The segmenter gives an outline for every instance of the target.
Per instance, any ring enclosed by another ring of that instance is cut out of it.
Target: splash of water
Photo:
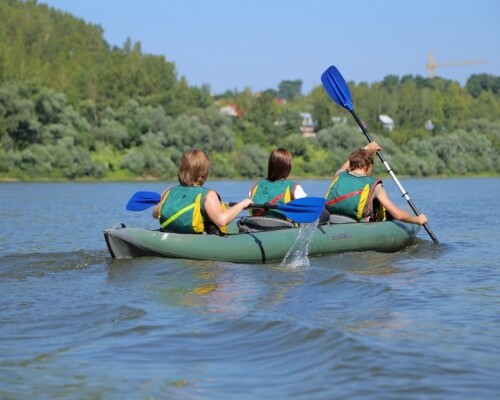
[[[315,230],[318,223],[318,219],[314,222],[310,223],[305,223],[301,224],[297,237],[294,243],[288,251],[283,260],[281,266],[289,267],[293,268],[302,267],[306,267],[310,265],[308,255],[308,245],[313,235]]]

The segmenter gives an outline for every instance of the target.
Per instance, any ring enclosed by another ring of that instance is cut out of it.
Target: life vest
[[[297,183],[287,180],[279,180],[272,182],[266,179],[261,179],[255,183],[250,192],[252,201],[256,204],[262,204],[266,203],[274,205],[275,204],[284,204],[294,200],[294,193]],[[288,219],[278,210],[250,209],[249,211],[252,216],[265,216],[283,219]]]
[[[369,176],[353,176],[346,171],[337,175],[333,180],[326,194],[326,207],[331,214],[339,214],[346,215],[355,219],[360,222],[379,221],[385,220],[385,210],[374,197],[376,186],[383,183],[380,179],[375,179]]]
[[[228,227],[217,228],[220,232],[215,231],[216,226],[209,218],[205,210],[205,199],[209,189],[203,187],[179,185],[168,189],[165,194],[161,202],[159,214],[159,220],[161,229],[168,232],[183,233],[226,233]]]

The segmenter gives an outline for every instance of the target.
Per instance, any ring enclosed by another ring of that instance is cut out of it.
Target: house
[[[315,125],[311,113],[307,113],[304,112],[300,113],[301,121],[300,130],[302,134],[303,137],[314,137],[316,136],[315,129]]]
[[[233,117],[240,117],[242,114],[240,110],[238,108],[236,104],[232,103],[220,108],[220,112],[223,114]]]
[[[395,125],[393,120],[387,115],[379,115],[379,119],[382,123],[384,128],[390,131],[391,131],[394,129]]]

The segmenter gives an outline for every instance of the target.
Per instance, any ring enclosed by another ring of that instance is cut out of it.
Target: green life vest
[[[297,185],[295,182],[287,180],[280,180],[272,182],[266,179],[262,179],[255,183],[251,190],[251,199],[256,204],[262,204],[266,203],[271,204],[285,204],[294,199],[294,192]],[[277,210],[251,209],[250,214],[254,216],[265,216],[283,219],[287,219],[282,213]]]
[[[205,232],[214,233],[211,228],[215,225],[210,220],[205,211],[205,199],[209,189],[203,187],[178,185],[168,189],[163,198],[160,206],[159,219],[161,229],[168,232],[183,233],[201,233]],[[226,230],[220,229],[224,232]]]
[[[375,179],[369,176],[356,176],[349,174],[346,170],[336,176],[332,182],[326,194],[326,207],[331,214],[340,214],[349,216],[361,222],[365,222],[385,219],[385,211],[374,198],[375,188],[383,182],[379,179]]]

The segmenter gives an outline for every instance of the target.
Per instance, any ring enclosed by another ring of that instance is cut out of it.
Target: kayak
[[[235,263],[270,263],[282,261],[296,241],[301,227],[292,227],[274,228],[269,230],[241,232],[241,228],[231,227],[228,234],[223,236],[202,234],[178,234],[143,228],[129,227],[119,224],[104,230],[104,237],[111,256],[118,259],[148,256],[183,259],[225,261]],[[421,225],[392,221],[362,223],[351,220],[346,217],[337,216],[326,223],[317,225],[308,244],[308,256],[313,257],[338,253],[367,251],[390,252],[398,251],[412,242],[416,237]]]

